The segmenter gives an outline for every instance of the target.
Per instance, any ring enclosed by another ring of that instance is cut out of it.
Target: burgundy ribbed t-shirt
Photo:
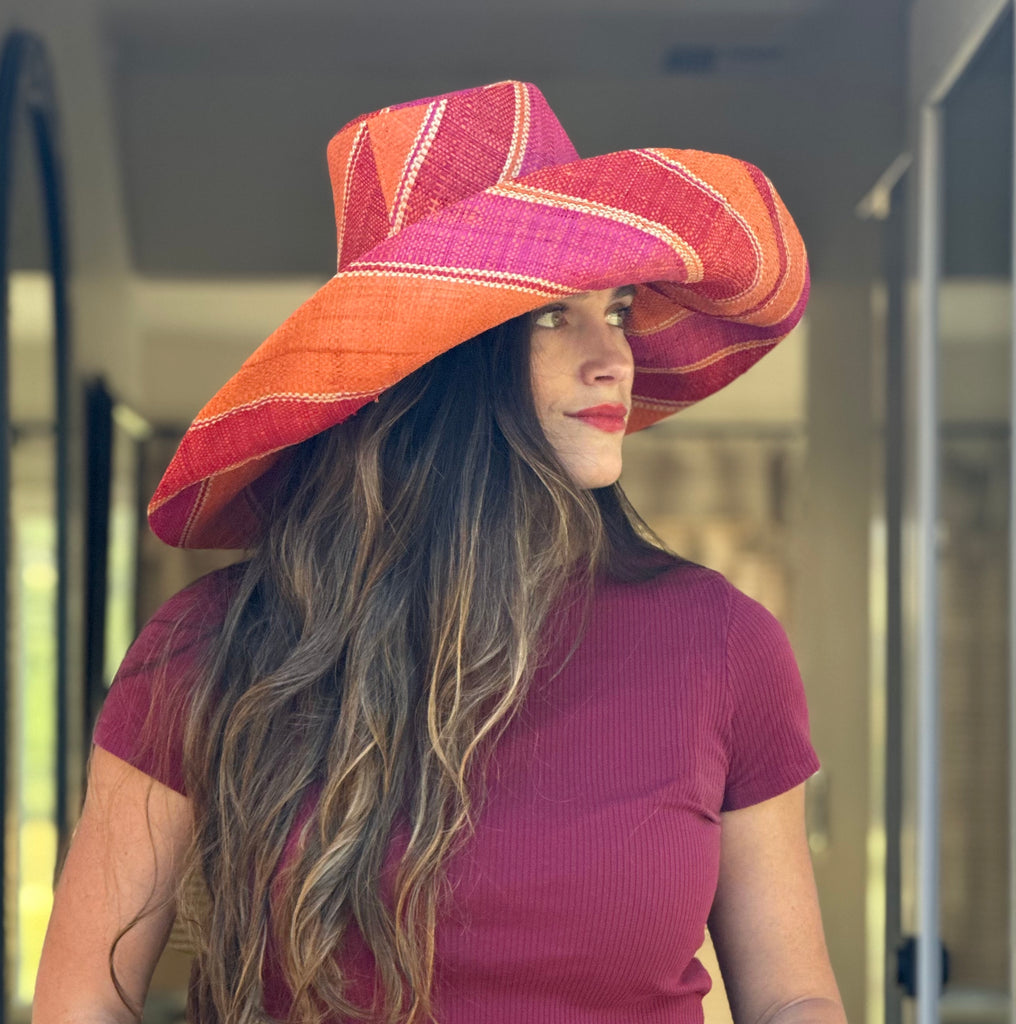
[[[806,780],[819,766],[809,740],[804,691],[786,636],[774,617],[712,570],[682,563],[650,583],[598,585],[581,642],[562,670],[554,656],[536,673],[527,699],[492,753],[485,800],[475,834],[447,864],[452,896],[436,928],[435,998],[440,1024],[698,1024],[711,979],[696,959],[717,881],[721,813],[766,800]],[[143,630],[122,665],[95,729],[96,744],[183,793],[179,724],[194,664],[224,616],[236,571],[224,570],[205,577],[169,601]],[[266,1010],[283,1017],[290,999],[275,962],[265,970]],[[153,672],[166,672],[157,709],[157,742],[139,742],[150,707]],[[355,976],[370,979],[373,961],[361,942],[345,950]]]

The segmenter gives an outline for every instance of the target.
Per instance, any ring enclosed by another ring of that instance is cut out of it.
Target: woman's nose
[[[630,346],[623,332],[616,326],[604,323],[590,325],[585,333],[584,342],[585,357],[583,361],[582,372],[583,377],[588,383],[605,382],[627,382],[632,379],[634,370],[633,358]]]

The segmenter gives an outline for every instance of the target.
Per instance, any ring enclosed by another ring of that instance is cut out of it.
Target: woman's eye
[[[626,324],[631,314],[631,306],[624,306],[610,311],[607,315],[607,322],[612,326],[623,328]]]
[[[538,327],[547,328],[556,328],[562,326],[564,322],[564,310],[557,308],[553,308],[536,312],[533,316],[533,324]]]
[[[566,309],[558,307],[553,307],[534,312],[532,321],[534,326],[542,328],[553,329],[564,327],[568,322]],[[611,326],[623,328],[627,322],[630,314],[630,306],[621,306],[606,312],[605,317],[606,322]]]

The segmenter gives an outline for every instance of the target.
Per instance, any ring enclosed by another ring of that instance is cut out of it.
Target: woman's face
[[[622,469],[622,446],[630,403],[634,368],[631,350],[623,331],[635,289],[630,287],[577,294],[549,304],[531,314],[531,380],[536,411],[544,433],[571,479],[582,488],[597,488],[615,483]]]

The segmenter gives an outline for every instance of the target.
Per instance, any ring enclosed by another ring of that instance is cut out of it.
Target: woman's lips
[[[596,406],[581,410],[575,413],[565,414],[570,418],[574,418],[603,431],[613,433],[624,431],[626,426],[627,409],[624,405],[611,403]]]

